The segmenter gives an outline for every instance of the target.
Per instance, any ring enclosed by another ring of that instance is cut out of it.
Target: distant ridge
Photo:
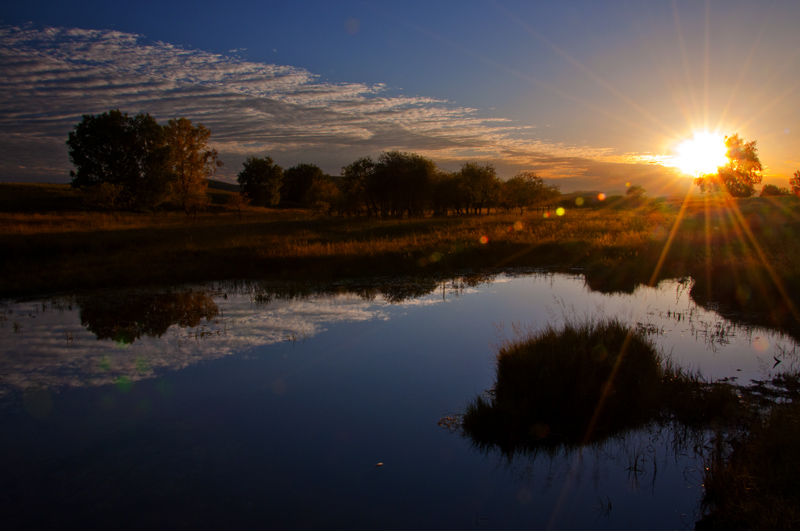
[[[218,190],[237,193],[240,191],[240,187],[238,184],[222,181],[211,179],[207,179],[208,183],[208,188],[214,190]]]

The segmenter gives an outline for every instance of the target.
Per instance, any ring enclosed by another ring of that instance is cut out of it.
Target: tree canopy
[[[185,212],[194,212],[205,207],[208,203],[207,188],[207,178],[213,175],[218,167],[222,165],[216,150],[209,148],[207,144],[211,134],[210,130],[201,124],[193,126],[191,120],[182,117],[178,119],[170,119],[165,129],[170,150],[170,169],[173,174],[173,197]]]
[[[93,188],[103,184],[107,195],[112,191],[115,199],[131,208],[150,208],[168,199],[172,177],[169,166],[170,158],[170,149],[164,129],[148,114],[141,114],[131,117],[117,109],[98,115],[85,114],[69,135],[67,141],[69,157],[75,168],[70,174],[73,186],[79,188]]]
[[[283,184],[280,193],[281,199],[290,202],[301,203],[315,180],[322,179],[325,174],[319,167],[313,164],[301,163],[287,169],[283,173]]]
[[[262,158],[250,157],[243,163],[244,168],[239,173],[237,179],[241,187],[242,192],[249,200],[251,204],[258,206],[269,206],[278,204],[281,198],[280,192],[284,176],[283,169],[273,161],[271,157],[266,156]]]

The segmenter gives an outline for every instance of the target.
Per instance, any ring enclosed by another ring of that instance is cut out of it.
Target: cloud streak
[[[601,175],[603,162],[629,162],[614,155],[613,149],[572,146],[529,139],[531,129],[503,119],[483,117],[477,109],[462,107],[445,100],[397,94],[384,84],[330,83],[301,68],[244,61],[236,57],[183,48],[168,43],[148,41],[144,36],[115,31],[54,28],[38,29],[0,26],[0,169],[5,180],[67,180],[69,166],[65,138],[83,114],[94,114],[117,108],[131,114],[148,112],[161,122],[181,115],[212,129],[212,142],[227,164],[222,177],[233,178],[245,157],[269,155],[286,165],[312,161],[332,173],[358,157],[393,149],[418,152],[453,170],[464,160],[494,161],[503,174],[532,168],[549,177],[586,177],[588,169]]]

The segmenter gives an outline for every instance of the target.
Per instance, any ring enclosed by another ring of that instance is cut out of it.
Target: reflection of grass
[[[567,324],[560,331],[550,327],[525,338],[504,345],[497,356],[496,383],[488,397],[479,397],[468,406],[463,416],[462,430],[481,448],[496,448],[509,455],[522,451],[570,447],[597,442],[655,422],[680,419],[694,423],[736,413],[737,399],[729,387],[707,386],[697,378],[677,370],[661,356],[643,332],[628,327],[615,320]]]
[[[783,389],[773,397],[782,400],[788,397],[793,401],[772,403],[759,415],[753,415],[747,424],[737,434],[726,439],[717,438],[715,447],[708,458],[705,476],[705,494],[703,503],[709,513],[696,529],[755,530],[800,529],[800,418],[800,405],[797,401],[799,376],[795,375],[783,375],[772,383]],[[765,403],[763,397],[758,403],[763,407]],[[760,392],[765,387],[755,386]]]
[[[568,322],[562,329],[549,328],[503,344],[498,354],[494,389],[470,402],[462,416],[444,418],[440,424],[467,437],[479,450],[498,451],[509,459],[522,455],[535,458],[543,452],[551,456],[587,445],[594,446],[611,439],[620,439],[642,428],[658,432],[662,426],[671,426],[673,445],[694,440],[694,449],[705,456],[707,467],[704,472],[705,494],[703,503],[706,514],[696,529],[797,529],[800,522],[800,406],[794,401],[800,391],[800,375],[783,375],[770,382],[755,382],[749,389],[722,382],[705,382],[697,375],[688,374],[672,366],[657,351],[642,329],[630,329],[614,320],[583,323]],[[647,459],[636,446],[630,455],[629,480],[636,482]],[[688,435],[706,433],[708,446]]]

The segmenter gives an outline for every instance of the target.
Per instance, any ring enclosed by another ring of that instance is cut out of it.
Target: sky
[[[225,165],[215,177],[233,182],[247,156],[270,156],[284,168],[311,162],[334,176],[357,158],[396,149],[428,156],[444,169],[455,171],[466,161],[494,164],[501,178],[533,170],[566,192],[578,190],[623,191],[627,183],[640,184],[653,194],[684,192],[693,179],[674,167],[678,144],[700,130],[756,140],[766,182],[784,186],[800,165],[800,7],[798,0],[749,1],[729,0],[566,0],[561,2],[462,0],[357,1],[141,1],[137,2],[28,0],[0,6],[0,182],[69,182],[70,164],[65,140],[82,115],[119,109],[130,114],[149,113],[161,123],[182,116],[211,129],[211,142]]]

